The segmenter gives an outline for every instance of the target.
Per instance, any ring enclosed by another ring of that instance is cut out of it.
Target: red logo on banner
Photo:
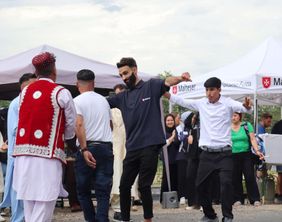
[[[269,88],[271,84],[271,77],[262,77],[262,84],[264,88]]]
[[[177,94],[177,86],[175,86],[177,85],[173,86],[172,91],[173,94]]]

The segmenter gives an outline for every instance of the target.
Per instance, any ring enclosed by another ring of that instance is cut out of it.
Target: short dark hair
[[[84,69],[80,70],[77,74],[77,80],[88,81],[93,81],[95,78],[95,76],[94,72],[88,69]]]
[[[217,89],[221,88],[221,80],[219,78],[215,77],[213,77],[209,78],[209,79],[205,81],[204,86],[206,88],[219,88]]]
[[[30,80],[31,79],[36,79],[36,75],[32,73],[26,73],[22,75],[19,80],[19,84],[21,85],[25,82]]]
[[[130,57],[123,57],[125,58],[121,58],[120,62],[119,62],[116,64],[118,69],[119,68],[120,68],[124,66],[129,66],[131,68],[136,67],[137,69],[137,64],[134,58]]]
[[[123,90],[127,88],[125,84],[118,84],[114,86],[113,90],[116,91],[116,89],[118,89]]]
[[[271,118],[272,120],[272,115],[270,113],[266,112],[262,114],[261,117],[263,119]]]

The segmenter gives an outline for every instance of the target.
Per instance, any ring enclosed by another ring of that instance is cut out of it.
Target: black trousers
[[[186,173],[187,167],[187,160],[177,160],[177,184],[178,198],[185,197],[186,200],[188,196],[187,193],[187,181],[186,176],[187,178],[187,171]]]
[[[196,183],[197,173],[199,165],[199,159],[190,159],[189,157],[187,167],[187,174],[186,178],[187,182],[186,181],[187,187],[188,205],[188,206],[199,205],[198,198],[198,196],[196,188]]]
[[[209,152],[203,151],[200,156],[199,168],[198,171],[196,184],[198,189],[199,199],[200,203],[203,208],[204,213],[208,218],[213,219],[217,216],[212,206],[212,198],[211,194],[212,182],[212,178],[216,172],[219,174],[220,182],[220,191],[222,212],[223,216],[229,218],[233,218],[232,210],[233,198],[232,173],[233,167],[232,154],[231,149],[230,151],[218,152]]]
[[[220,180],[218,172],[217,172],[215,173],[214,173],[211,180],[212,180],[212,190],[211,188],[212,201],[219,204],[220,202]]]
[[[138,188],[140,193],[143,207],[144,215],[144,219],[149,219],[153,217],[153,203],[151,190],[151,186],[153,182],[156,173],[158,160],[158,156],[161,146],[155,145],[156,146],[151,146],[141,149],[135,151],[131,151],[127,152],[126,156],[123,162],[123,172],[121,177],[120,186],[120,201],[122,220],[125,221],[130,221],[131,193],[131,188],[138,174],[139,174]]]
[[[242,175],[244,175],[246,184],[247,191],[247,195],[250,202],[252,204],[256,201],[260,201],[260,196],[258,188],[256,181],[254,169],[254,164],[251,158],[252,153],[248,152],[242,152],[244,153],[239,153],[233,154],[233,163],[234,167],[233,172],[233,176],[234,198],[234,202],[239,201],[243,204],[244,203],[244,199],[242,181]]]
[[[171,191],[178,191],[177,176],[177,165],[176,163],[174,164],[169,164],[170,177]],[[167,179],[166,168],[165,170],[165,165],[163,162],[163,168],[162,181],[161,186],[160,201],[162,204],[162,198],[163,192],[168,192],[169,190]]]

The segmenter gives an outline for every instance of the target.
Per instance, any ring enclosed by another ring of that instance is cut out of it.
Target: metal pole
[[[169,113],[171,113],[173,109],[172,103],[169,101]]]
[[[255,91],[254,98],[254,121],[255,131],[257,134],[258,130],[258,104],[257,95]]]
[[[171,190],[170,177],[169,164],[168,153],[167,149],[167,145],[164,145],[162,149],[163,149],[163,153],[164,159],[165,170],[167,178],[168,188],[170,192]],[[160,100],[161,116],[162,123],[164,134],[166,134],[165,131],[164,115],[163,114],[164,112],[163,107],[162,100]],[[171,103],[170,104],[171,106]]]

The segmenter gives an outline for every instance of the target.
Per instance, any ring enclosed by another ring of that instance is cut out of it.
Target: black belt
[[[87,141],[87,146],[96,145],[103,144],[112,145],[112,142],[98,141]]]
[[[231,149],[232,149],[230,145],[226,145],[228,146],[220,147],[215,147],[201,146],[201,149],[207,152],[220,152],[231,151]]]

